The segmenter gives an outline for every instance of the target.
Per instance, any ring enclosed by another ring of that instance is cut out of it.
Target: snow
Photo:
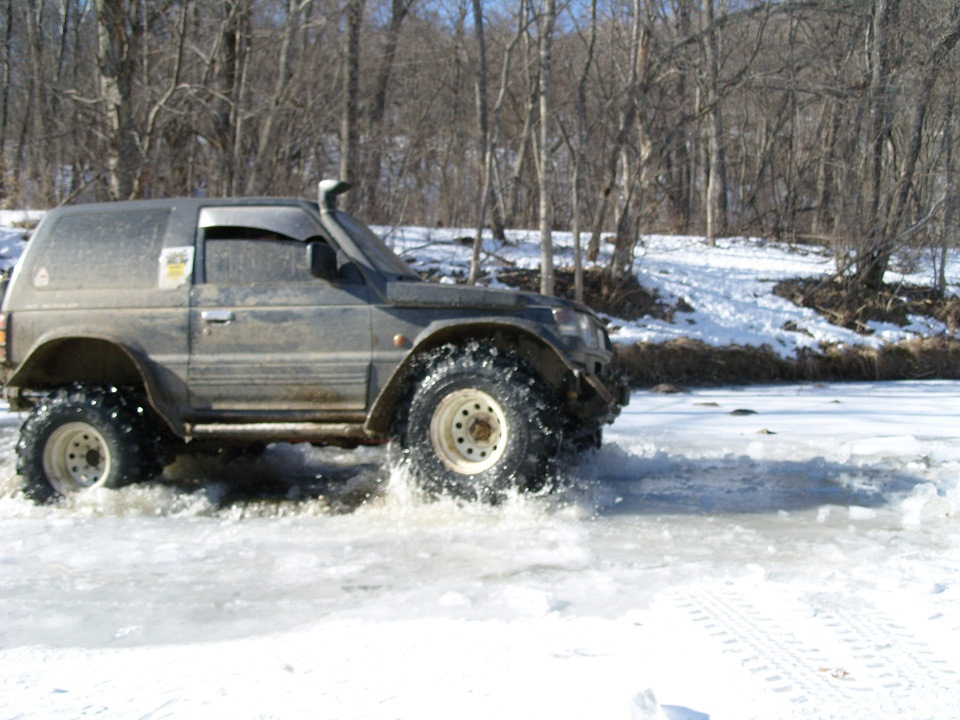
[[[260,484],[227,497],[220,478],[194,468],[194,478],[91,494],[63,507],[34,507],[17,494],[11,453],[18,418],[0,414],[0,559],[0,717],[71,717],[100,714],[112,717],[351,718],[807,718],[948,718],[960,714],[960,529],[955,521],[960,500],[960,383],[947,381],[722,388],[668,396],[639,392],[607,434],[604,447],[564,473],[565,487],[552,495],[515,497],[497,507],[420,499],[373,448],[355,453],[275,445],[260,459],[229,469],[244,478],[283,474],[292,488],[320,481],[322,498],[264,497]]]
[[[38,217],[33,217],[28,212],[0,211],[0,269],[12,267],[22,252],[27,231],[19,227],[13,227],[15,223],[38,221]]]
[[[606,430],[603,448],[557,470],[563,485],[553,493],[514,496],[497,506],[422,499],[376,447],[350,451],[275,444],[262,457],[225,466],[199,460],[178,462],[161,482],[87,493],[59,506],[34,506],[20,495],[13,450],[21,417],[0,407],[0,717],[450,719],[523,718],[657,720],[952,718],[960,716],[960,381],[708,388],[670,396],[636,391],[618,421]],[[812,338],[780,329],[788,319],[805,326],[817,342],[882,342],[836,328],[768,293],[776,279],[829,272],[832,260],[821,252],[743,238],[710,248],[697,239],[649,237],[637,264],[643,280],[697,308],[674,324],[648,320],[622,325],[619,341],[690,336],[707,342],[769,344],[788,354]],[[466,232],[406,228],[389,234],[392,244],[447,273],[465,269],[468,249],[440,241]],[[516,233],[518,244],[487,249],[520,265],[536,266],[535,238]],[[906,337],[917,329],[884,328],[888,340]],[[947,273],[955,285],[960,269],[955,260]]]
[[[720,238],[713,248],[701,237],[644,235],[634,266],[644,287],[657,290],[670,305],[682,297],[695,311],[677,314],[673,322],[649,318],[631,322],[609,317],[614,330],[611,337],[617,343],[660,342],[686,337],[715,346],[736,345],[769,346],[785,357],[794,356],[798,349],[840,344],[874,346],[949,332],[943,324],[929,318],[916,318],[905,329],[889,324],[871,324],[872,336],[833,325],[810,309],[801,308],[771,292],[780,280],[828,275],[836,271],[833,254],[820,246],[798,245],[753,238]],[[443,276],[467,275],[470,249],[451,241],[472,236],[472,231],[459,229],[393,228],[377,228],[400,254],[416,259],[416,269],[437,268]],[[485,270],[496,272],[498,266],[539,267],[539,235],[516,230],[507,234],[508,244],[502,246],[488,236],[484,239]],[[930,284],[933,273],[922,261],[919,272],[888,271],[887,283]],[[554,232],[557,265],[572,265],[572,236],[568,233]],[[948,285],[960,285],[960,254],[953,254],[947,268]]]

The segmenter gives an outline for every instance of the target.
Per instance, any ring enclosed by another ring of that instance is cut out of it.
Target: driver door
[[[206,208],[200,212],[198,262],[203,267],[192,290],[190,318],[191,349],[188,376],[192,408],[196,417],[228,415],[253,419],[329,419],[359,414],[366,409],[371,367],[371,318],[368,290],[359,273],[344,272],[332,279],[320,279],[310,274],[307,249],[310,242],[324,242],[318,223],[301,207],[255,206]]]

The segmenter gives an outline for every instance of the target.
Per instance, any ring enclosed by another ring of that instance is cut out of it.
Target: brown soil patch
[[[782,358],[769,347],[734,346],[713,347],[699,341],[680,339],[664,343],[641,343],[631,346],[615,345],[614,369],[629,380],[631,386],[650,388],[665,383],[681,386],[707,386],[778,382],[829,381],[871,381],[933,379],[960,379],[960,341],[944,338],[924,338],[875,349],[866,346],[834,347],[818,352],[800,352],[796,358]]]
[[[644,317],[649,317],[672,321],[676,312],[690,312],[694,309],[682,299],[672,306],[660,298],[657,292],[644,288],[633,274],[611,281],[601,269],[593,267],[584,269],[584,303],[599,312],[629,321]],[[539,292],[540,280],[540,270],[512,268],[498,271],[497,280],[509,286],[532,292]],[[572,268],[563,267],[555,269],[555,290],[558,297],[574,299],[574,272]]]
[[[774,294],[789,300],[800,306],[813,309],[833,323],[867,335],[871,333],[867,322],[884,322],[904,326],[909,324],[908,315],[921,315],[933,317],[946,324],[952,333],[960,324],[960,298],[939,298],[930,287],[905,285],[887,285],[879,292],[868,291],[847,281],[828,278],[801,278],[782,281],[774,287]]]

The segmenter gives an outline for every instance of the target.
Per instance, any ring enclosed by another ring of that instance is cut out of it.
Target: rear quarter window
[[[158,274],[157,270],[164,234],[170,214],[170,209],[147,209],[131,211],[70,214],[60,219],[49,235],[43,252],[34,270],[33,283],[36,288],[53,290],[90,288],[105,289],[156,287]]]

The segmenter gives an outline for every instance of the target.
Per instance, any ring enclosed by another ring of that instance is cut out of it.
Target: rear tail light
[[[8,316],[6,313],[0,313],[0,356],[5,362],[8,357],[7,352],[7,338]]]

